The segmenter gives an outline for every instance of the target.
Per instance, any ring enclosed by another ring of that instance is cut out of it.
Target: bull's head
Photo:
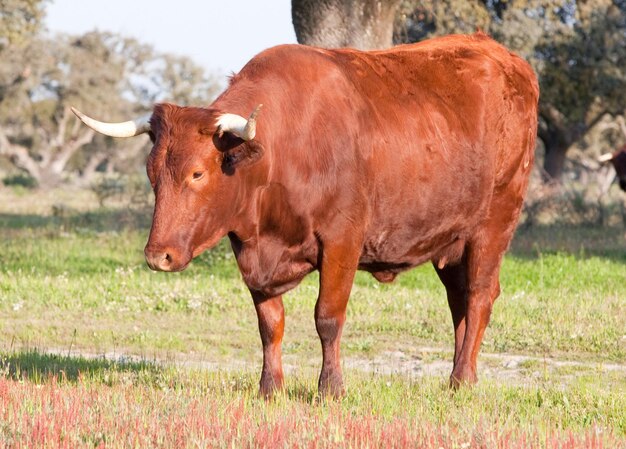
[[[192,259],[206,249],[215,245],[231,228],[230,224],[236,214],[241,212],[242,199],[246,196],[246,188],[241,181],[236,179],[239,169],[257,161],[263,153],[263,147],[255,140],[257,115],[262,105],[257,106],[248,119],[235,114],[222,113],[214,109],[180,107],[169,104],[158,104],[150,116],[122,123],[103,123],[86,116],[73,108],[74,113],[87,125],[96,131],[112,137],[130,137],[149,132],[153,147],[147,161],[147,173],[155,194],[155,206],[150,236],[144,251],[147,263],[153,270],[168,271],[179,271],[185,269]]]
[[[626,145],[619,150],[612,153],[604,154],[598,158],[598,161],[603,163],[607,162],[611,162],[614,167],[615,168],[620,187],[622,190],[626,191]]]

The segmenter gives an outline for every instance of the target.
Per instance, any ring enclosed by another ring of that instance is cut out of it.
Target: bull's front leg
[[[266,298],[254,293],[252,294],[258,319],[259,330],[263,347],[263,364],[259,389],[259,394],[267,399],[272,396],[276,390],[282,389],[283,385],[282,350],[282,342],[284,331],[284,308],[281,296]]]
[[[320,291],[315,310],[315,318],[316,328],[321,341],[323,360],[318,386],[320,395],[338,397],[344,394],[344,390],[340,360],[340,341],[343,327],[346,317],[346,309],[358,263],[359,253],[355,248],[345,247],[325,247],[320,268]]]

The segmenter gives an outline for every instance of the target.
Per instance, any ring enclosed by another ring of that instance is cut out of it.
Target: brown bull
[[[604,154],[597,159],[601,162],[611,162],[611,163],[615,169],[619,184],[620,188],[624,191],[626,191],[626,145],[625,145],[613,153]]]
[[[451,384],[475,383],[477,354],[498,292],[500,264],[516,227],[533,161],[537,121],[538,84],[529,65],[486,36],[479,34],[472,36],[451,36],[383,51],[329,50],[293,45],[274,47],[254,57],[231,81],[224,93],[208,108],[179,107],[169,104],[156,105],[150,119],[108,125],[80,115],[87,124],[108,135],[127,136],[148,131],[154,143],[146,168],[156,196],[153,223],[144,256],[154,270],[182,271],[193,258],[227,235],[256,308],[264,355],[259,391],[266,396],[283,385],[281,352],[284,324],[282,294],[293,288],[311,271],[320,271],[320,285],[314,319],[321,342],[323,361],[319,383],[320,393],[338,395],[344,391],[338,350],[349,296],[357,268],[370,272],[379,282],[392,282],[398,273],[431,260],[446,289],[454,326],[455,348]]]

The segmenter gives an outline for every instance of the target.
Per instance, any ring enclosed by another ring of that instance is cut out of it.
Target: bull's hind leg
[[[467,300],[465,316],[460,327],[465,327],[460,348],[455,346],[455,359],[450,381],[451,385],[455,387],[465,383],[473,384],[477,381],[476,367],[478,354],[485,330],[489,322],[493,303],[499,293],[498,275],[499,271],[499,260],[495,265],[493,261],[479,261],[469,264]]]
[[[465,256],[460,263],[456,265],[449,265],[440,269],[434,264],[436,272],[446,289],[448,303],[451,311],[454,328],[455,336],[454,366],[456,366],[461,350],[464,339],[466,326],[467,296],[467,268]]]
[[[481,225],[477,234],[468,241],[464,258],[466,266],[466,297],[467,295],[463,340],[459,351],[455,351],[455,361],[450,380],[452,386],[456,386],[466,383],[475,383],[477,379],[476,369],[477,357],[486,327],[489,322],[493,304],[500,292],[499,273],[503,257],[513,235],[521,207],[521,196],[507,197],[503,195],[492,200],[492,212],[487,220]]]
[[[272,396],[276,390],[282,388],[283,384],[282,351],[281,347],[284,331],[284,308],[281,296],[270,298],[264,298],[253,293],[253,298],[258,319],[258,324],[263,347],[263,364],[259,390],[260,395],[266,398]]]

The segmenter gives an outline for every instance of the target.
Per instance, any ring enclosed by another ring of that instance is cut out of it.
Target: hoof
[[[320,398],[327,398],[338,399],[345,396],[345,391],[341,377],[332,377],[322,380],[321,378],[318,385],[319,394]]]
[[[475,372],[471,370],[457,370],[455,369],[450,376],[450,380],[449,382],[450,388],[455,390],[461,387],[467,386],[471,386],[477,383],[477,377]]]
[[[320,399],[329,399],[334,400],[343,398],[345,395],[345,390],[342,385],[337,387],[319,388],[319,395]]]
[[[260,382],[259,389],[259,393],[258,391],[259,396],[267,400],[271,399],[278,393],[283,390],[283,379],[278,380],[274,379],[268,380],[262,378]]]

